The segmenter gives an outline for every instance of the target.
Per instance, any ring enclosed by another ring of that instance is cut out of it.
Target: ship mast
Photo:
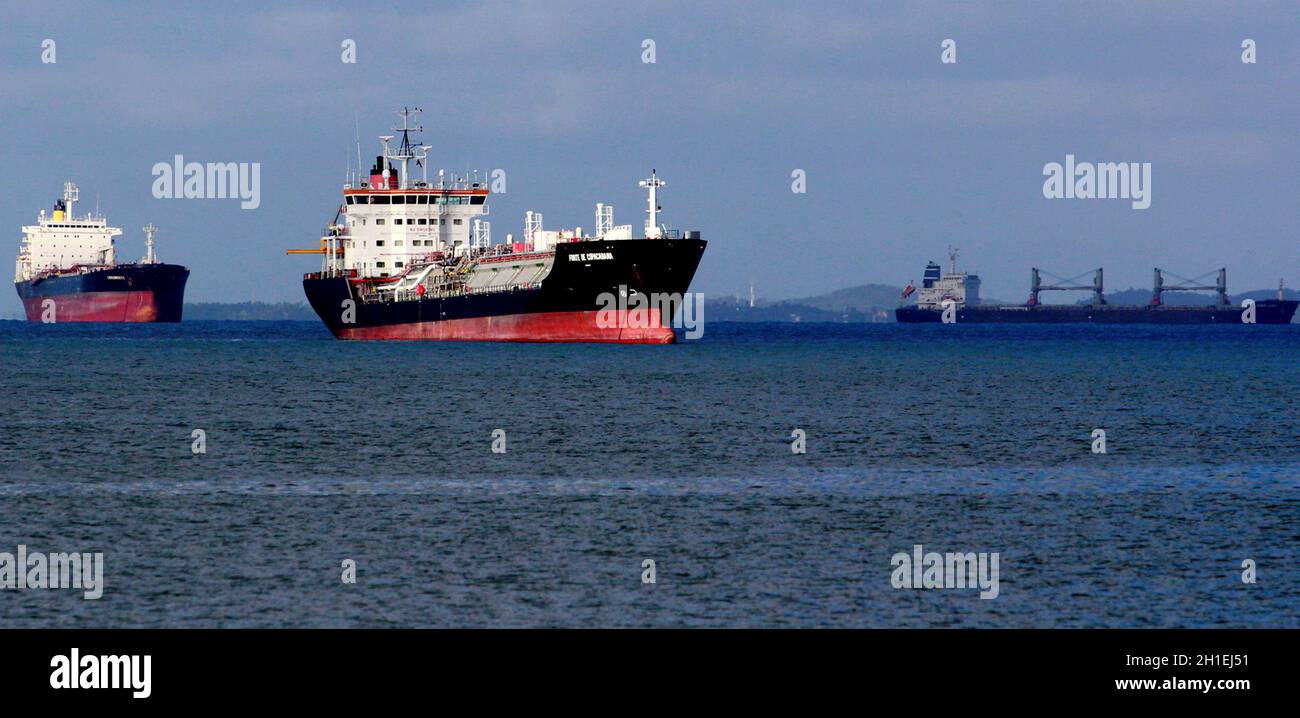
[[[652,169],[652,174],[650,178],[639,182],[639,187],[648,188],[648,207],[647,212],[648,216],[645,227],[645,235],[647,239],[658,239],[662,236],[658,221],[658,212],[661,208],[657,205],[657,189],[666,185],[665,181],[658,179],[656,171]]]
[[[157,262],[154,250],[154,233],[157,229],[151,222],[142,229],[146,234],[146,245],[147,249],[144,264],[154,264]]]
[[[399,127],[393,126],[393,131],[401,133],[401,141],[395,154],[389,155],[388,158],[400,161],[399,188],[404,189],[408,188],[408,162],[413,159],[420,159],[422,164],[428,153],[428,149],[421,146],[412,146],[409,136],[410,132],[423,132],[422,126],[411,126],[409,123],[413,116],[421,112],[420,108],[405,108],[395,113],[403,119],[403,125]],[[387,140],[385,140],[385,153],[387,154]]]
[[[65,219],[70,220],[74,219],[73,207],[74,203],[79,201],[79,189],[72,181],[66,181],[64,187],[63,197],[65,206]]]

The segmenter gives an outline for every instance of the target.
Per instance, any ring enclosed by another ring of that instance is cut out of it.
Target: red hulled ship
[[[488,212],[488,183],[438,172],[435,182],[428,179],[428,146],[411,144],[411,116],[420,110],[402,110],[401,143],[391,149],[392,136],[382,136],[383,151],[366,177],[344,185],[344,200],[317,248],[289,253],[322,255],[322,271],[306,274],[302,283],[309,302],[337,339],[466,340],[564,342],[673,343],[673,312],[683,301],[706,246],[698,232],[678,232],[659,224],[658,190],[667,184],[654,173],[639,184],[648,191],[647,218],[642,236],[636,237],[631,225],[613,225],[613,206],[596,204],[595,231],[544,229],[542,213],[526,212],[523,240],[492,243],[490,224],[481,218]],[[408,174],[412,159],[423,169],[419,180]]]

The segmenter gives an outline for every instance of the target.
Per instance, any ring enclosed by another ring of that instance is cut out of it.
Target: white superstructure
[[[368,180],[347,184],[338,223],[329,227],[335,240],[327,251],[335,268],[363,277],[385,278],[401,275],[415,263],[422,264],[436,253],[462,253],[487,237],[482,228],[476,237],[474,230],[476,218],[488,213],[486,184],[463,177],[448,177],[441,169],[432,183],[428,177],[428,145],[411,145],[409,134],[423,128],[409,124],[419,108],[401,110],[403,125],[394,129],[402,134],[397,148],[390,148],[391,135],[381,137],[384,153],[377,158]],[[419,179],[412,177],[410,164],[413,159],[422,172]]]
[[[115,238],[123,233],[121,229],[107,226],[105,218],[100,215],[88,214],[79,218],[74,215],[74,207],[79,198],[79,189],[71,182],[66,182],[62,197],[48,216],[44,209],[40,213],[37,225],[22,227],[23,237],[16,261],[15,282],[28,281],[39,275],[55,271],[109,267],[115,265]]]
[[[917,306],[921,308],[941,309],[945,301],[954,302],[956,306],[976,306],[980,304],[980,279],[977,275],[956,271],[957,250],[949,247],[949,271],[941,276],[941,269],[937,263],[931,262],[927,265],[923,278],[923,282],[917,296]]]

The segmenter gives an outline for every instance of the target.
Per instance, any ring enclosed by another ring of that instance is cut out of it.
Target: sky
[[[433,167],[505,171],[506,192],[489,198],[494,239],[522,234],[525,210],[542,211],[547,228],[593,227],[596,202],[614,204],[616,223],[643,224],[646,195],[636,185],[653,167],[668,184],[660,193],[664,221],[676,229],[700,230],[710,243],[692,288],[708,297],[747,294],[751,280],[760,299],[795,298],[866,283],[904,284],[957,245],[961,267],[982,275],[984,296],[1022,301],[1034,266],[1068,277],[1103,265],[1109,290],[1150,286],[1153,265],[1188,277],[1227,266],[1230,291],[1300,285],[1300,2],[888,2],[475,2],[165,4],[3,3],[0,13],[0,141],[9,178],[0,203],[13,255],[22,232],[72,179],[81,187],[82,209],[97,207],[123,232],[118,259],[144,255],[143,224],[154,223],[160,258],[191,267],[187,301],[302,301],[301,274],[319,268],[318,257],[284,255],[286,248],[315,246],[339,202],[359,127],[363,160],[370,163],[402,106],[419,106]],[[236,199],[156,199],[152,167],[179,154],[188,161],[260,163],[260,206],[244,210]],[[1079,162],[1150,162],[1151,207],[1138,211],[1125,199],[1048,199],[1043,168],[1068,156]],[[0,316],[20,316],[16,292],[0,295]],[[1245,39],[1254,40],[1255,63],[1242,62]],[[343,63],[344,40],[355,42],[355,63]],[[954,41],[956,62],[943,63],[944,40]],[[42,62],[46,39],[54,41],[54,62]],[[805,178],[805,192],[793,191],[797,171]]]

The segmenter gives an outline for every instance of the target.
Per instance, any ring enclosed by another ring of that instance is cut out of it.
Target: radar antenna
[[[395,153],[388,156],[400,162],[400,187],[404,189],[408,187],[408,164],[410,160],[418,158],[422,160],[427,156],[427,149],[420,153],[420,146],[412,146],[410,139],[410,133],[423,131],[422,125],[410,125],[412,118],[423,110],[419,108],[405,108],[395,113],[403,119],[402,127],[393,126],[393,131],[401,133],[401,140]],[[384,145],[387,149],[387,140]]]

